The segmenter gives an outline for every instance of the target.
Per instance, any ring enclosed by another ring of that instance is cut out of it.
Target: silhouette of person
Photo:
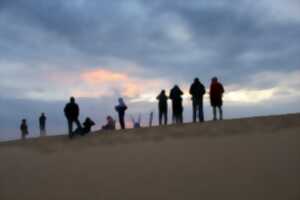
[[[183,93],[177,85],[176,85],[171,89],[169,97],[172,101],[173,117],[173,122],[178,123],[183,123],[183,112],[182,97]]]
[[[217,120],[217,107],[219,111],[219,119],[222,120],[223,118],[223,112],[222,107],[223,103],[222,99],[224,91],[224,88],[222,84],[218,81],[217,77],[213,77],[211,81],[210,90],[210,99],[211,105],[213,108],[213,120]]]
[[[106,121],[107,119],[107,121],[106,125],[102,126],[102,129],[105,130],[115,130],[115,126],[116,122],[115,121],[111,116],[107,116]]]
[[[189,93],[190,93],[192,97],[193,109],[193,122],[196,122],[197,120],[197,111],[198,113],[199,121],[202,122],[204,121],[203,106],[203,95],[204,95],[206,91],[204,85],[200,82],[198,78],[195,78],[193,83],[190,88]]]
[[[155,112],[151,111],[149,117],[149,127],[152,127],[153,123],[153,117],[154,113]]]
[[[139,114],[137,122],[133,116],[131,116],[132,124],[133,124],[133,128],[141,128],[141,115]]]
[[[159,119],[159,125],[162,125],[162,118],[164,118],[164,124],[167,125],[168,119],[168,106],[167,102],[168,98],[165,92],[165,90],[162,90],[160,94],[158,95],[156,99],[158,100]]]
[[[115,109],[118,113],[120,126],[121,126],[121,129],[125,129],[125,119],[124,121],[125,116],[125,112],[127,109],[127,107],[125,103],[124,102],[123,98],[119,98],[118,101],[119,103],[116,107],[115,105]]]
[[[46,121],[47,119],[44,113],[43,112],[39,118],[39,124],[40,132],[40,136],[46,136]]]
[[[24,140],[25,140],[27,135],[29,134],[28,129],[28,128],[27,124],[26,119],[22,119],[20,127],[21,133],[21,139]]]
[[[81,125],[79,119],[78,120],[80,110],[78,105],[79,104],[75,103],[75,98],[71,96],[70,101],[68,104],[67,103],[64,109],[64,112],[68,122],[69,137],[72,138],[74,133],[73,132],[73,123],[75,122],[77,126],[78,129],[81,129]]]
[[[87,117],[84,122],[83,125],[83,131],[82,129],[83,134],[86,134],[91,132],[92,125],[93,127],[95,124],[94,120],[93,122],[89,117]]]

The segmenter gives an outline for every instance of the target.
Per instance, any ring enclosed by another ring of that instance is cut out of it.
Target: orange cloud
[[[127,74],[118,73],[103,69],[98,69],[96,70],[84,72],[81,76],[81,79],[85,81],[90,84],[99,84],[111,82],[124,81],[128,81],[128,79],[129,79]]]
[[[155,93],[166,86],[166,82],[161,80],[155,79],[148,79],[146,80],[135,77],[126,73],[120,73],[105,69],[95,69],[97,70],[86,71],[81,74],[80,77],[83,82],[82,87],[74,92],[79,96],[92,97],[99,96],[103,96],[120,95],[131,98],[138,98],[148,93]]]

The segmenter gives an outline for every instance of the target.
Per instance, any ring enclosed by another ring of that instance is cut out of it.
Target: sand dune
[[[18,141],[0,143],[0,200],[27,200],[40,199],[45,200],[62,199],[83,200],[102,199],[107,200],[114,199],[118,200],[123,199],[181,199],[232,199],[245,200],[249,199],[300,200],[300,114],[287,115],[207,122],[203,124],[187,124],[180,126],[173,125],[165,127],[140,129],[110,132],[101,132],[85,137],[80,137],[70,140],[65,136],[59,136]]]

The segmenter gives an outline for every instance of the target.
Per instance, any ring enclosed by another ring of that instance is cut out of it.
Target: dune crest
[[[173,125],[153,128],[147,128],[110,132],[99,131],[89,136],[79,137],[69,140],[67,136],[59,136],[30,139],[26,141],[13,141],[0,143],[0,200],[20,199],[24,200],[41,199],[45,200],[50,199],[151,199],[248,199],[290,199],[300,200],[300,114],[285,115],[228,120],[198,124]]]

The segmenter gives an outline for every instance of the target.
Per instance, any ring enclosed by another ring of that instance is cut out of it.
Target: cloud
[[[168,86],[169,84],[167,81],[158,79],[143,79],[129,74],[125,72],[122,73],[100,68],[99,69],[89,70],[82,73],[80,77],[83,82],[82,89],[77,90],[75,93],[76,96],[80,96],[91,97],[107,95],[110,96],[124,96],[135,100],[132,101],[138,101],[138,99],[142,99],[147,100],[144,97],[159,91],[160,88]],[[147,101],[151,101],[150,97]]]

